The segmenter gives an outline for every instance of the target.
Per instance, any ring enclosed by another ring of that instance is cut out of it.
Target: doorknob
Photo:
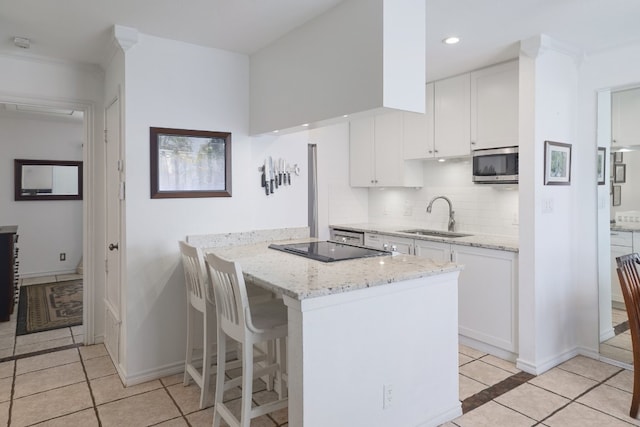
[[[118,243],[115,244],[111,243],[110,245],[109,243],[108,249],[111,251],[115,250],[119,248]]]

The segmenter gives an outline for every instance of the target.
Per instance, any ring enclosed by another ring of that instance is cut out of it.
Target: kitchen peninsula
[[[399,254],[326,263],[268,248],[269,243],[264,243],[209,249],[220,257],[239,262],[247,280],[283,296],[288,312],[289,425],[310,427],[336,425],[365,426],[435,426],[459,416],[462,408],[458,399],[458,348],[457,285],[460,266],[450,262],[441,262],[409,255]]]

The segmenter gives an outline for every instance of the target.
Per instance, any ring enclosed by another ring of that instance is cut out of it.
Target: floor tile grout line
[[[17,363],[18,362],[14,361],[13,371],[12,386],[10,397],[9,410],[7,423],[7,427],[11,425],[11,418],[13,410],[14,397],[15,391],[15,386],[17,367]]]
[[[191,425],[185,414],[180,406],[176,401],[170,392],[167,386],[161,381],[160,382],[160,383],[167,394],[178,410],[181,416],[187,424],[190,427],[191,427]],[[176,383],[176,384],[180,384],[181,383]],[[175,385],[175,384],[172,384],[172,386]],[[167,421],[169,420],[164,420]]]
[[[96,403],[95,397],[91,386],[91,382],[88,376],[88,373],[85,365],[85,361],[80,350],[78,349],[78,353],[80,360],[81,365],[84,373],[91,400],[93,405],[93,409],[98,422],[98,426],[101,427],[102,423],[100,418],[98,409]]]
[[[31,357],[47,354],[55,352],[74,348],[78,348],[84,346],[84,344],[68,344],[68,345],[35,351],[34,352],[24,353],[16,355],[0,358],[0,363],[14,360],[18,360]]]
[[[609,380],[624,370],[625,369],[620,369],[620,370],[587,389],[582,393],[571,399],[565,396],[561,396],[570,400],[567,403],[551,413],[541,420],[540,419],[540,423],[545,421],[560,411],[568,406],[572,403],[580,404],[604,414],[620,420],[621,419],[613,415],[609,414],[587,405],[585,405],[577,401],[581,397],[585,395],[596,388],[604,384]],[[546,389],[542,388],[545,390],[550,391]]]

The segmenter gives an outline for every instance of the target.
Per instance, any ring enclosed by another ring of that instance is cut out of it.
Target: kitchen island
[[[435,426],[461,415],[461,407],[458,398],[458,362],[457,285],[460,266],[449,262],[440,262],[408,255],[385,256],[325,263],[267,248],[268,242],[249,245],[209,249],[220,257],[239,262],[247,280],[281,295],[288,308],[289,335],[288,344],[289,406],[289,425],[310,427],[340,425],[361,426]]]

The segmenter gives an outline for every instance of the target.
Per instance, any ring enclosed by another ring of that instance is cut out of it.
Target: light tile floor
[[[211,426],[212,407],[198,410],[199,388],[194,383],[184,388],[181,374],[124,388],[103,345],[82,346],[83,330],[81,326],[15,337],[15,312],[10,321],[0,323],[0,371],[0,426],[149,426]],[[447,427],[522,426],[570,427],[575,426],[621,426],[640,425],[640,420],[631,419],[628,415],[634,377],[631,371],[581,356],[576,357],[537,377],[528,376],[517,369],[514,364],[460,344],[459,351],[459,392],[465,414],[443,425]],[[286,409],[260,417],[250,424],[255,427],[273,427],[288,426]],[[253,403],[260,404],[277,398],[275,392],[267,391],[264,382],[257,380],[254,385]],[[240,388],[225,392],[225,399],[235,411],[239,412]],[[53,280],[37,278],[34,284]]]
[[[633,357],[631,337],[629,329],[605,341],[600,344],[600,354],[605,357],[632,365],[633,363]],[[628,321],[626,310],[614,309],[612,311],[612,323],[614,328],[623,323]]]
[[[193,426],[211,426],[212,408],[198,409],[199,389],[194,383],[184,388],[180,374],[124,388],[103,344],[54,351],[34,356],[17,355],[16,359],[0,363],[0,425],[21,426]],[[640,421],[628,417],[633,379],[631,371],[585,357],[578,356],[537,377],[533,377],[512,388],[501,387],[516,377],[524,375],[511,363],[462,345],[459,350],[460,377],[460,396],[465,407],[471,401],[485,400],[460,417],[442,425],[447,427],[524,426],[570,427],[575,426],[621,426],[640,425]],[[252,422],[253,427],[274,427],[287,426],[287,409],[260,417]],[[260,404],[277,398],[274,392],[267,391],[263,382],[258,379],[254,385],[253,403]],[[239,410],[240,388],[225,392],[225,399],[235,411]]]

